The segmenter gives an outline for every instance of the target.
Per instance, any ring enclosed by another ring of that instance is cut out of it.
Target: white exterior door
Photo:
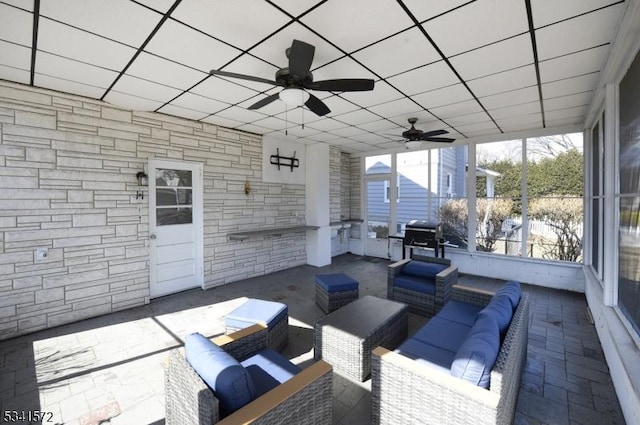
[[[202,164],[154,159],[149,159],[149,208],[150,266],[150,294],[152,298],[182,291],[188,289],[203,286],[203,191]]]
[[[365,255],[383,258],[390,258],[389,249],[389,233],[390,211],[389,178],[370,178],[365,181],[366,218],[365,223],[366,228],[365,235],[365,247],[364,251]]]

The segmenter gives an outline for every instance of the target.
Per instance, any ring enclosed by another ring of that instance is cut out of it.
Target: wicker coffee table
[[[379,345],[392,350],[407,337],[408,329],[408,305],[367,295],[335,311],[316,322],[314,328],[314,356],[317,360],[322,359],[331,364],[337,373],[359,381],[365,381],[370,374],[371,358],[371,351]]]

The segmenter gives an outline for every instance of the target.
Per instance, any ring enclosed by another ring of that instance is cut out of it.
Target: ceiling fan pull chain
[[[304,130],[304,109],[301,105],[300,110],[301,108],[301,129]]]
[[[286,105],[285,108],[285,136],[288,136],[288,105]]]

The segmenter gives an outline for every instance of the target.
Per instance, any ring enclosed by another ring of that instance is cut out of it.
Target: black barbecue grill
[[[439,255],[439,249],[444,259],[444,248],[443,227],[442,223],[433,222],[429,222],[425,220],[411,220],[406,224],[403,242],[403,260],[405,256],[406,247],[409,247],[411,251],[409,257],[412,258],[413,248],[416,247],[433,249],[437,258]]]

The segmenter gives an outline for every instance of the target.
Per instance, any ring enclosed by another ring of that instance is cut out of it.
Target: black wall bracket
[[[296,152],[295,150],[292,157],[279,156],[279,148],[276,148],[276,155],[270,155],[270,163],[276,165],[279,171],[281,166],[290,167],[290,171],[293,172],[293,169],[299,167],[299,159],[295,158]]]

